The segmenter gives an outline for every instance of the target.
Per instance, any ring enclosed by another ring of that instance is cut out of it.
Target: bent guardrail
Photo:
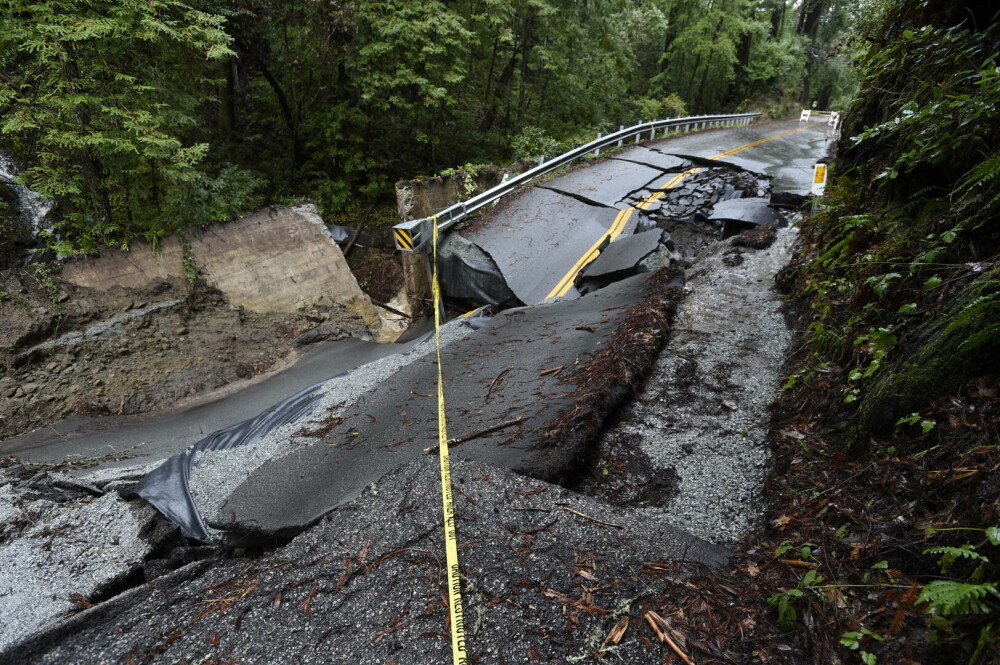
[[[396,248],[402,251],[420,251],[432,236],[432,220],[436,219],[439,232],[446,230],[469,215],[497,201],[505,195],[529,183],[536,178],[591,153],[612,145],[622,145],[626,140],[634,139],[637,143],[644,134],[649,133],[648,141],[654,139],[658,131],[679,128],[685,132],[713,127],[747,126],[760,117],[760,113],[699,116],[652,121],[621,129],[556,157],[542,162],[537,166],[474,197],[444,209],[432,217],[417,219],[398,224],[393,227]]]

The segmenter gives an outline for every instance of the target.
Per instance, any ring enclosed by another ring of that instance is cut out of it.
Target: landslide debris
[[[364,325],[355,317],[332,305],[321,314],[259,314],[230,306],[219,292],[201,283],[192,286],[181,280],[166,281],[147,289],[116,288],[108,293],[72,286],[23,268],[0,273],[0,290],[9,295],[0,300],[0,320],[4,329],[0,351],[0,413],[0,441],[71,415],[130,415],[172,407],[186,399],[266,372],[287,356],[297,338],[321,322],[340,330],[333,338],[364,334]],[[57,289],[52,297],[46,289],[46,281]]]
[[[98,657],[113,662],[169,662],[196,659],[262,663],[442,663],[450,652],[447,604],[442,595],[442,538],[437,460],[427,456],[377,479],[361,496],[326,517],[284,547],[252,559],[220,560],[205,571],[195,566],[134,590],[114,605],[114,610],[71,618],[0,656],[0,663],[90,664]],[[707,630],[706,620],[717,616],[700,612],[687,582],[693,573],[725,563],[725,551],[654,521],[555,486],[480,463],[456,461],[453,469],[462,569],[462,590],[472,662],[543,663],[607,656],[629,662],[663,662],[674,653],[650,625],[649,612],[667,619],[656,626],[694,655],[719,653],[720,638]],[[616,641],[608,636],[627,619],[627,626]]]

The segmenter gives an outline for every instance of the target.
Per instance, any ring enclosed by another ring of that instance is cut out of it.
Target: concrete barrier
[[[67,261],[59,276],[74,285],[106,291],[115,287],[135,288],[173,277],[180,277],[194,269],[209,284],[221,291],[232,304],[251,311],[292,313],[315,306],[320,299],[329,300],[344,306],[361,318],[373,333],[382,338],[391,334],[379,311],[359,286],[341,251],[320,220],[308,218],[289,208],[272,207],[238,220],[189,231],[185,234],[187,251],[176,236],[164,238],[157,253],[146,242],[135,242],[127,252],[105,250],[99,256]]]

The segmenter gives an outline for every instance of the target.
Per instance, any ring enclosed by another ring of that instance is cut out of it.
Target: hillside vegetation
[[[258,205],[310,197],[328,214],[360,208],[390,194],[392,181],[461,165],[549,155],[626,122],[759,107],[782,116],[814,98],[824,106],[840,104],[851,91],[847,37],[860,9],[846,0],[485,0],[319,0],[157,1],[1,0],[0,9],[0,148],[13,152],[24,169],[23,181],[58,203],[55,231],[65,240],[60,250],[122,244],[137,236],[156,237],[183,227],[214,222]]]
[[[770,486],[775,501],[767,556],[793,562],[762,587],[781,626],[815,662],[832,662],[835,654],[851,663],[988,663],[1000,659],[1000,505],[998,427],[1000,420],[1000,131],[996,123],[1000,89],[1000,22],[992,2],[903,1],[881,3],[863,25],[860,95],[848,114],[825,209],[803,225],[803,251],[780,279],[794,299],[802,339],[776,416],[780,466]]]

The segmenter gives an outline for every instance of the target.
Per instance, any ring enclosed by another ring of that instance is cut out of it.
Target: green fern
[[[943,574],[957,559],[961,558],[989,563],[988,558],[976,551],[976,547],[970,544],[966,544],[961,547],[940,546],[929,548],[924,550],[924,554],[940,554],[942,555],[938,562]]]
[[[962,200],[966,200],[980,193],[985,193],[988,197],[990,191],[996,192],[986,205],[982,209],[989,209],[1000,202],[1000,152],[978,165],[970,171],[960,189]]]
[[[996,585],[991,583],[978,584],[939,580],[930,583],[924,587],[918,599],[918,603],[928,603],[927,613],[948,617],[947,616],[985,613],[991,610],[988,600],[989,595],[997,599],[998,593]]]

